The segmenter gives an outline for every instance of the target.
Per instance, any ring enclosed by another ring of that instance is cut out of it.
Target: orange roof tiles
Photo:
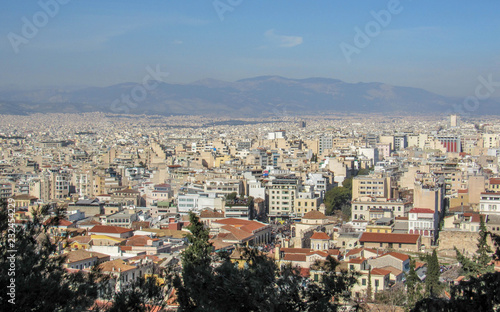
[[[300,254],[285,254],[283,260],[290,261],[300,261],[305,262],[306,260],[306,255]]]
[[[390,256],[391,256],[398,259],[402,261],[405,261],[409,259],[409,256],[405,254],[394,252],[389,252],[379,257]]]
[[[74,223],[67,220],[63,219],[59,219],[58,222],[59,223],[55,226],[70,226]],[[49,218],[42,224],[46,225],[50,224],[54,219],[55,218]]]
[[[301,218],[304,219],[326,219],[326,216],[322,213],[321,212],[316,210],[313,210],[308,212]]]
[[[414,208],[410,210],[409,213],[429,213],[434,214],[434,211],[430,209],[424,208]]]
[[[372,269],[371,272],[372,275],[381,275],[383,276],[388,275],[392,272],[384,269],[378,268],[374,268],[376,269]]]
[[[361,237],[359,241],[364,243],[365,242],[388,243],[416,244],[421,235],[415,234],[407,234],[385,233],[374,233],[364,232]]]
[[[327,240],[331,240],[330,239],[329,235],[323,232],[313,232],[315,233],[311,236],[310,240],[311,239]]]

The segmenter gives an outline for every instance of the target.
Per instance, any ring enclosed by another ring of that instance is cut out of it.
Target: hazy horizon
[[[4,9],[0,13],[0,27],[3,31],[4,39],[0,41],[0,52],[3,57],[0,69],[4,74],[0,78],[0,89],[30,89],[48,87],[87,86],[104,87],[126,82],[140,82],[146,73],[146,66],[159,66],[170,75],[164,82],[185,84],[208,78],[230,82],[251,77],[275,75],[296,79],[315,77],[338,79],[349,83],[364,82],[379,82],[397,86],[421,88],[440,95],[459,97],[473,95],[478,83],[478,77],[492,75],[492,81],[500,81],[500,43],[494,39],[500,23],[496,16],[500,6],[499,2],[469,3],[444,2],[378,1],[347,3],[284,1],[215,1],[135,3],[130,1],[82,2],[63,0],[42,0],[37,2],[6,1],[2,4]],[[492,97],[499,97],[496,89]]]

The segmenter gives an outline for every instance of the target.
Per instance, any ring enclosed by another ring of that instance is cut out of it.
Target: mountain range
[[[89,87],[76,90],[52,89],[42,89],[26,91],[0,91],[0,114],[65,113],[97,112],[157,115],[222,115],[248,117],[253,116],[279,117],[285,115],[315,114],[335,112],[350,113],[402,113],[413,114],[454,113],[468,112],[463,105],[464,99],[443,96],[418,88],[395,86],[377,82],[369,83],[348,83],[337,79],[323,78],[291,79],[278,76],[262,76],[229,82],[212,79],[206,79],[187,84],[179,84],[151,81],[144,85],[137,83],[123,83],[105,87]],[[500,114],[500,102],[496,99],[488,99],[481,102],[473,114]]]

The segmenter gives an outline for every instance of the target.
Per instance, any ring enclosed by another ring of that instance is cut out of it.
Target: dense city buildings
[[[475,253],[475,241],[482,219],[491,232],[500,232],[500,179],[499,175],[500,127],[493,117],[473,118],[409,116],[309,116],[262,119],[241,119],[233,126],[233,119],[186,116],[125,116],[97,113],[83,114],[55,114],[23,116],[0,115],[0,198],[14,200],[16,222],[27,221],[38,206],[63,207],[66,216],[50,232],[69,238],[69,244],[61,251],[68,254],[65,266],[73,270],[87,270],[97,262],[114,281],[112,287],[119,289],[135,279],[151,273],[154,267],[178,260],[186,244],[188,213],[196,213],[208,231],[215,251],[229,251],[235,260],[241,247],[258,248],[267,252],[280,265],[299,266],[303,275],[314,280],[319,272],[310,268],[316,261],[334,257],[347,269],[360,272],[358,284],[351,290],[356,297],[366,293],[370,276],[374,293],[404,282],[403,276],[409,271],[409,255],[436,250],[444,257],[450,257],[455,246],[466,253]],[[332,194],[343,188],[350,188],[347,202],[332,202]]]

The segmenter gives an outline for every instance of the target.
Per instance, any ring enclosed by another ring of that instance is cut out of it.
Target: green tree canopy
[[[214,257],[212,252],[213,248],[208,239],[208,232],[199,221],[197,216],[190,214],[190,228],[192,234],[188,236],[190,243],[182,255],[182,272],[174,279],[181,311],[337,311],[342,298],[349,299],[349,290],[356,281],[355,275],[344,272],[339,274],[334,271],[338,264],[335,259],[331,258],[317,267],[323,272],[320,283],[307,282],[300,276],[299,270],[288,265],[279,268],[274,261],[254,248],[241,248],[241,260],[246,262],[242,268],[232,262],[227,253],[222,253]]]
[[[0,305],[3,311],[84,311],[93,305],[98,295],[100,285],[97,281],[101,275],[97,268],[88,273],[80,271],[76,273],[69,273],[63,266],[66,256],[58,253],[58,241],[52,242],[49,233],[50,228],[59,221],[63,210],[56,209],[50,223],[43,224],[43,218],[49,214],[49,206],[44,206],[33,212],[33,219],[23,224],[14,226],[13,216],[9,212],[7,203],[3,202],[0,212],[0,286],[2,290],[0,294]],[[15,298],[7,294],[10,288],[15,294]]]

